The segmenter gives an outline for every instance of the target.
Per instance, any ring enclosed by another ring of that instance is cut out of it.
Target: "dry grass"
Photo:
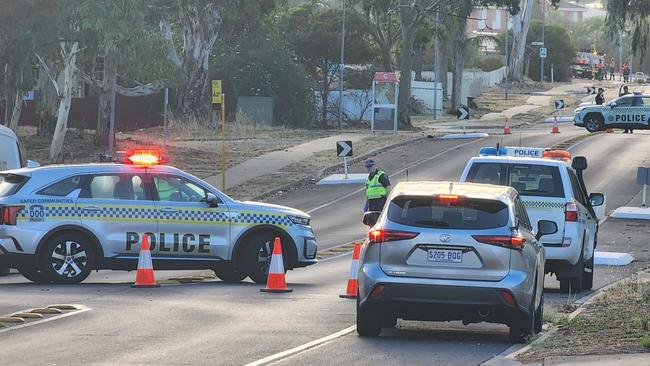
[[[545,320],[551,321],[560,327],[557,333],[540,343],[534,343],[529,351],[519,356],[519,360],[526,363],[543,361],[546,357],[605,354],[638,353],[647,352],[650,342],[650,283],[642,283],[635,280],[627,281],[608,290],[592,303],[587,305],[584,311],[579,315],[571,320],[563,314],[552,311],[545,315]]]

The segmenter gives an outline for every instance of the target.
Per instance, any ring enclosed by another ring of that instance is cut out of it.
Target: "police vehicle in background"
[[[218,277],[226,281],[240,281],[247,277],[258,283],[266,283],[274,238],[281,237],[286,270],[316,264],[317,245],[310,223],[310,216],[298,210],[275,205],[234,200],[203,181],[179,169],[158,164],[161,156],[157,151],[134,151],[126,156],[130,164],[111,163],[24,168],[2,172],[0,186],[0,263],[15,268],[28,279],[37,282],[76,283],[85,279],[94,269],[136,270],[142,236],[149,236],[154,269],[213,269]]]
[[[514,342],[524,341],[528,336],[541,330],[543,319],[543,297],[545,249],[537,240],[544,235],[550,235],[557,231],[557,225],[549,221],[531,221],[516,190],[510,187],[481,184],[441,182],[401,182],[393,189],[382,212],[372,212],[364,215],[364,222],[373,226],[370,230],[364,247],[359,274],[359,301],[357,307],[357,333],[362,336],[378,336],[383,328],[395,326],[396,319],[445,321],[462,320],[465,324],[484,321],[506,324],[510,327],[510,339]]]
[[[593,285],[594,267],[594,253],[597,243],[599,220],[603,218],[605,213],[605,196],[601,193],[588,193],[582,174],[587,167],[587,160],[583,157],[575,157],[570,165],[571,156],[567,151],[524,147],[504,147],[500,148],[482,148],[478,157],[471,158],[464,170],[461,181],[512,186],[517,190],[532,222],[547,220],[555,222],[558,228],[557,233],[542,237],[542,243],[546,250],[546,272],[555,274],[560,283],[560,287],[563,292],[570,291],[576,293],[583,289],[591,289]]]
[[[622,96],[608,103],[601,105],[589,105],[580,107],[575,110],[574,125],[581,127],[585,127],[589,132],[603,131],[609,128],[636,129],[650,129],[650,95],[643,95],[639,93]]]

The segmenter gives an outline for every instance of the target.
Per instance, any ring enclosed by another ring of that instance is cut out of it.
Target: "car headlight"
[[[310,218],[306,217],[297,216],[291,215],[287,215],[291,222],[298,225],[309,225],[310,221]]]

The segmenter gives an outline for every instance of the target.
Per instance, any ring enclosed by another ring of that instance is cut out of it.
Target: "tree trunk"
[[[442,85],[443,95],[443,106],[447,100],[448,82],[448,62],[449,58],[448,51],[448,41],[447,37],[439,37],[438,44],[438,59],[439,65],[437,69],[438,73],[436,79]]]
[[[412,127],[410,117],[411,82],[413,65],[413,54],[414,32],[417,27],[416,20],[417,14],[409,5],[408,1],[400,0],[401,7],[399,12],[402,32],[402,45],[400,59],[400,75],[398,105],[398,124],[403,127],[410,129]]]
[[[112,102],[115,95],[112,89],[116,82],[117,76],[117,48],[113,45],[105,48],[103,67],[102,80],[98,102],[98,115],[94,141],[95,145],[100,145],[104,146],[108,145],[108,138],[112,109]]]
[[[327,125],[327,118],[329,103],[329,88],[325,85],[327,84],[325,81],[323,88],[323,89],[320,94],[321,94],[322,103],[321,116],[321,124],[320,122],[321,127],[326,127]]]
[[[2,121],[2,125],[8,125],[10,116],[9,112],[12,107],[11,104],[8,75],[9,75],[9,65],[7,62],[4,66],[4,80],[5,88],[4,92],[5,98],[5,103],[4,116]]]
[[[37,136],[43,136],[50,135],[53,133],[55,124],[55,116],[57,112],[57,96],[56,91],[44,70],[40,69],[38,74],[37,83],[37,88],[40,92],[40,97],[36,104],[36,108],[39,120],[37,130]]]
[[[421,47],[417,47],[414,51],[415,52],[414,57],[414,62],[413,60],[414,66],[413,66],[415,73],[415,80],[420,81],[422,81],[422,72],[423,54],[423,50]]]
[[[191,116],[206,117],[210,115],[210,93],[208,88],[209,84],[209,59],[218,36],[222,18],[221,10],[217,4],[211,2],[201,7],[193,5],[188,2],[181,2],[180,11],[180,17],[183,28],[183,52],[181,60],[181,65],[184,71],[184,81],[182,86],[177,90],[176,107],[181,114]],[[169,29],[161,21],[161,27],[166,38],[173,44],[173,40]],[[169,59],[178,59],[176,55],[171,55]],[[175,54],[175,48],[171,47],[171,52]]]
[[[524,61],[526,41],[531,19],[534,0],[524,0],[524,5],[519,13],[513,16],[513,41],[511,51],[509,70],[509,79],[512,81],[523,81],[524,65]]]
[[[68,52],[62,44],[62,53],[64,57],[64,75],[63,86],[59,88],[61,96],[57,117],[57,121],[51,145],[50,156],[51,163],[64,163],[63,150],[67,126],[69,111],[71,106],[73,79],[75,73],[77,53],[79,52],[78,42],[74,42]]]
[[[12,112],[8,127],[16,133],[17,129],[22,109],[23,105],[22,96],[20,89],[16,88],[15,91],[15,98],[13,104]]]
[[[455,35],[453,44],[454,54],[453,53],[454,61],[454,65],[452,87],[452,96],[450,105],[450,109],[455,110],[458,106],[463,104],[464,100],[461,100],[462,95],[462,85],[464,65],[464,61],[467,42],[467,34],[465,31],[467,24],[467,17],[458,17],[457,19],[458,29],[462,30]]]
[[[464,45],[462,46],[456,45],[454,52],[454,67],[452,79],[452,96],[450,104],[450,109],[455,110],[459,106],[463,104],[463,102],[461,99],[462,95],[462,85],[464,65],[464,58],[465,54]]]
[[[391,55],[392,48],[392,44],[388,43],[384,43],[386,44],[380,45],[382,53],[382,58],[383,70],[381,70],[387,72],[391,72],[393,71],[392,60],[392,53]]]

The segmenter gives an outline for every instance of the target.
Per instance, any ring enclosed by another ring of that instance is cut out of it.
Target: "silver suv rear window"
[[[562,181],[559,170],[556,166],[528,164],[506,163],[474,163],[470,169],[466,180],[469,182],[502,185],[508,185],[516,189],[521,195],[528,196],[559,197],[564,197],[564,193]]]
[[[417,196],[400,196],[391,201],[388,208],[388,219],[393,222],[405,225],[430,228],[465,229],[489,229],[502,227],[508,225],[509,215],[507,205],[500,201],[492,200],[465,198],[461,197],[458,201],[442,201],[435,197]]]

